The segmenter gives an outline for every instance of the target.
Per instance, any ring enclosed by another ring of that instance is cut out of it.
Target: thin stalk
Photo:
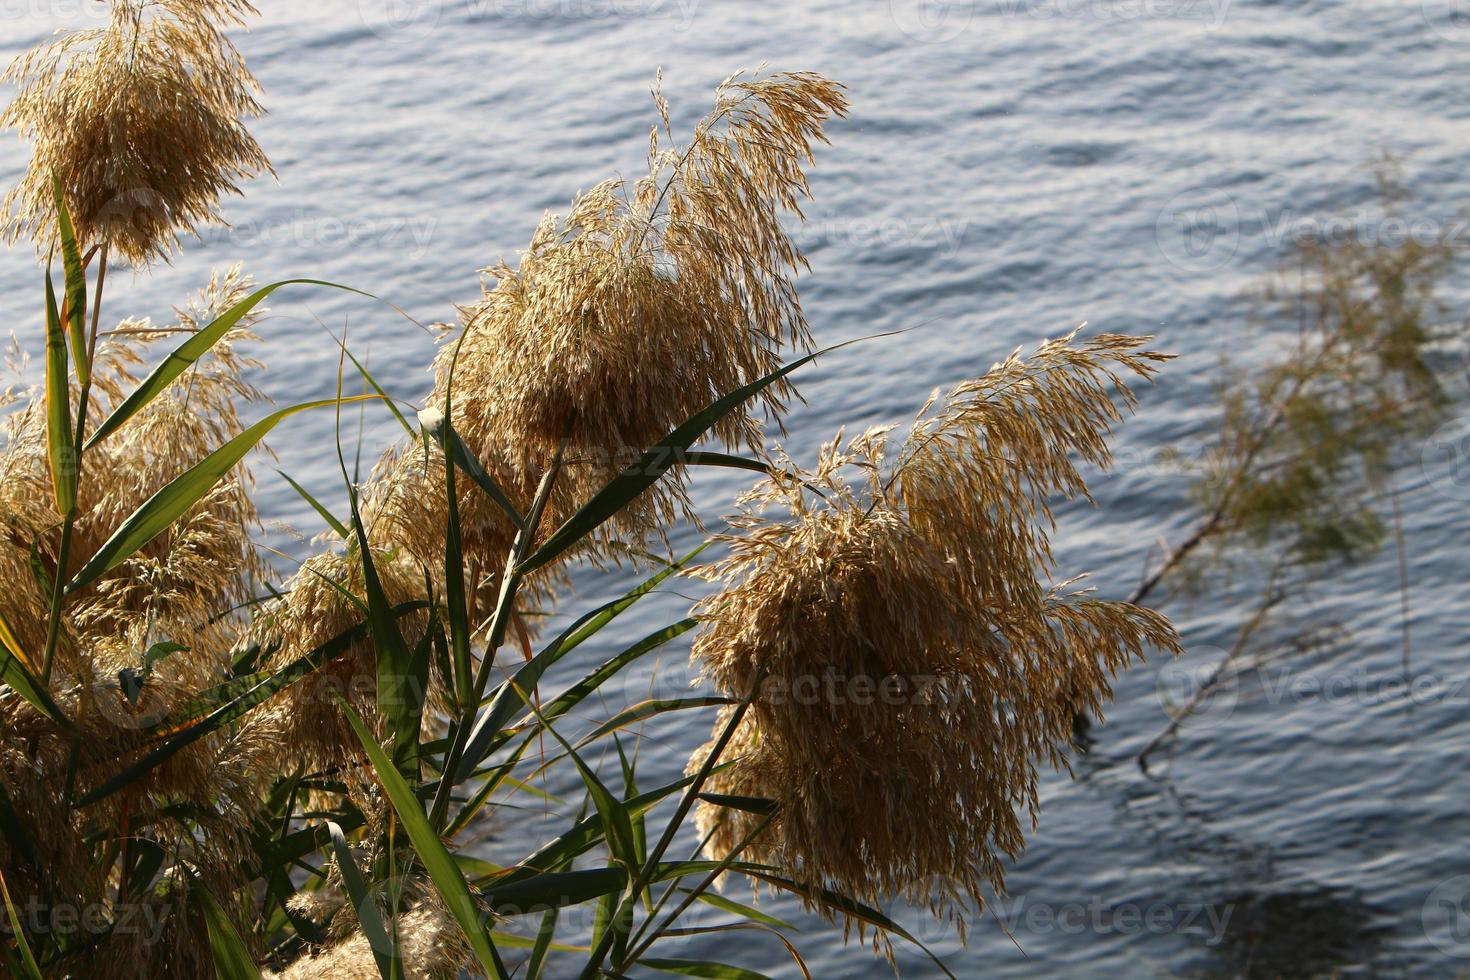
[[[1273,594],[1263,601],[1249,621],[1242,626],[1230,651],[1220,660],[1207,678],[1192,694],[1189,700],[1171,719],[1168,725],[1149,742],[1135,757],[1141,771],[1148,772],[1148,758],[1181,727],[1184,722],[1219,685],[1227,668],[1234,663],[1257,631],[1264,623],[1270,611],[1286,598],[1284,594]],[[1272,591],[1277,574],[1273,572],[1272,579]]]
[[[466,749],[478,708],[482,704],[492,671],[496,653],[504,641],[522,578],[514,569],[529,555],[561,465],[566,440],[564,438],[551,465],[543,476],[525,526],[519,530],[503,572],[500,594],[489,627],[489,636],[485,652],[478,669],[468,705],[474,706],[470,713],[461,715],[453,725],[453,736],[440,783],[435,795],[429,821],[437,830],[442,829],[447,818],[456,773]]]
[[[71,513],[65,516],[62,531],[48,617],[48,628],[42,674],[42,685],[49,687],[56,651],[60,641],[61,617],[73,535],[78,508],[74,505]],[[72,464],[77,468],[78,482],[80,478],[93,371],[88,370],[86,383],[81,386],[76,424]],[[94,300],[87,355],[89,365],[95,361],[102,297],[105,286],[108,258],[108,247],[103,245],[100,252],[98,277]]]
[[[739,703],[694,780],[686,790],[673,817],[666,827],[657,845],[650,853],[623,902],[636,902],[652,880],[654,872],[674,840],[708,779],[712,773],[758,693],[766,675],[762,671],[755,679],[747,696]],[[580,976],[582,980],[593,980],[597,975],[615,940],[615,931],[605,933]],[[612,921],[620,921],[623,911],[621,906]]]

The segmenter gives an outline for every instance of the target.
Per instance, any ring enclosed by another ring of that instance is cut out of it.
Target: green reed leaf
[[[54,286],[48,269],[46,277],[47,326],[45,383],[48,453],[57,510],[64,517],[71,515],[76,504],[77,470],[72,417],[66,340],[57,305]]]
[[[465,878],[444,843],[430,824],[419,797],[399,773],[393,762],[350,705],[341,700],[340,707],[360,741],[390,801],[424,866],[446,906],[459,924],[481,967],[489,975],[505,980],[506,974]]]
[[[219,342],[241,319],[278,289],[295,284],[324,286],[377,300],[371,293],[327,281],[311,279],[289,279],[265,286],[239,302],[178,346],[98,427],[87,442],[85,448],[90,448],[120,429]]]
[[[140,550],[208,494],[271,431],[284,419],[304,411],[340,404],[336,398],[307,402],[279,410],[251,426],[157,492],[130,516],[66,587],[66,592],[72,593],[96,580]],[[378,395],[359,395],[340,399],[340,403],[378,399]]]

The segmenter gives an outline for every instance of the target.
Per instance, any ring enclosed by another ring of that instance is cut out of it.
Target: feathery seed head
[[[52,178],[60,180],[83,247],[106,244],[125,259],[140,265],[171,254],[181,232],[197,233],[198,225],[219,222],[218,201],[226,193],[238,193],[238,181],[271,171],[269,160],[241,121],[261,115],[258,84],[221,28],[241,24],[257,11],[245,0],[114,0],[107,27],[72,32],[17,59],[3,76],[21,89],[0,120],[34,143],[33,159],[24,180],[5,199],[9,241],[30,236],[44,254],[54,246],[56,221]]]
[[[781,225],[782,212],[796,213],[807,186],[803,170],[827,120],[847,109],[841,87],[813,74],[784,74],[750,82],[734,76],[721,85],[713,112],[697,126],[691,143],[681,150],[665,149],[655,128],[648,175],[632,184],[609,180],[576,199],[566,219],[545,218],[516,269],[502,263],[486,272],[496,281],[478,304],[463,310],[463,345],[446,345],[435,364],[438,383],[430,404],[443,408],[451,370],[455,372],[454,426],[472,447],[500,465],[504,483],[518,505],[527,505],[556,448],[567,438],[565,475],[550,506],[548,522],[553,527],[672,429],[720,396],[777,369],[782,346],[806,346],[807,331],[791,278],[805,262]],[[672,520],[686,499],[677,473],[619,515],[601,539],[604,544],[620,534],[640,540]],[[718,424],[714,434],[725,443],[760,448],[760,426],[753,413],[740,409]],[[782,384],[769,389],[763,405],[778,418],[792,389]],[[658,95],[665,137],[669,138],[666,108]]]
[[[756,860],[777,862],[798,879],[870,901],[898,894],[957,920],[966,897],[982,903],[982,885],[1003,888],[1003,860],[1024,848],[1025,821],[1035,817],[1039,762],[1061,765],[1075,710],[1096,707],[1110,695],[1109,676],[1151,646],[1175,650],[1177,637],[1165,619],[1140,608],[1049,588],[1038,578],[1050,571],[1048,495],[1086,493],[1069,455],[1107,463],[1106,433],[1119,416],[1112,397],[1131,403],[1118,371],[1150,376],[1159,355],[1135,352],[1141,340],[1106,336],[1077,344],[1075,334],[1043,345],[1032,359],[1013,358],[950,393],[936,414],[915,424],[892,466],[885,461],[889,428],[826,446],[813,473],[781,459],[786,475],[766,480],[745,497],[746,513],[734,521],[728,555],[705,571],[725,586],[699,608],[706,623],[693,648],[694,661],[719,690],[734,698],[756,693],[727,758],[735,764],[713,777],[713,792],[774,799],[780,810],[749,849]],[[760,816],[705,803],[698,818],[716,856],[727,854],[758,828]]]

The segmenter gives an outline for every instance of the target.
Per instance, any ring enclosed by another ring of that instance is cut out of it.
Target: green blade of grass
[[[75,509],[77,478],[68,368],[67,344],[57,307],[54,286],[48,269],[46,277],[47,324],[45,385],[48,450],[56,508],[63,517],[69,516]]]
[[[0,681],[8,685],[46,717],[64,728],[71,729],[71,723],[51,697],[45,687],[32,672],[17,639],[4,617],[0,614]]]
[[[492,887],[486,889],[487,897],[511,886],[553,871],[589,851],[604,839],[601,816],[594,814],[578,822],[569,830],[540,848],[516,868],[497,880]],[[692,784],[695,777],[687,776],[669,784],[644,793],[626,804],[630,814],[645,813],[665,799]]]
[[[611,866],[573,871],[543,872],[503,884],[489,884],[481,891],[484,898],[496,914],[511,915],[574,906],[598,900],[610,894],[616,895],[628,887],[629,877],[626,868]],[[709,872],[720,867],[719,862],[690,861],[686,862],[670,862],[660,865],[651,879],[655,882]]]
[[[67,313],[67,329],[79,382],[84,388],[90,383],[90,368],[86,324],[87,298],[87,281],[72,219],[65,201],[61,181],[53,175],[53,193],[57,210],[64,269]]]
[[[549,724],[543,728],[564,748],[574,763],[603,822],[603,826],[611,831],[607,836],[608,846],[613,858],[627,868],[638,867],[636,843],[632,823],[632,816],[625,802],[612,793],[569,743],[564,740]]]
[[[382,980],[403,980],[403,966],[400,953],[391,930],[383,921],[379,907],[371,894],[351,851],[343,831],[337,823],[328,820],[326,825],[332,841],[334,855],[346,890],[356,912],[358,921],[371,949]]]
[[[701,621],[691,617],[648,635],[618,655],[610,659],[548,704],[542,713],[551,720],[561,717],[597,690],[608,680],[639,659],[698,627]]]
[[[339,404],[339,399],[326,399],[302,403],[277,411],[251,426],[153,495],[130,516],[66,587],[66,592],[72,593],[96,580],[134,554],[166,529],[213,489],[281,421],[300,412]],[[378,399],[376,394],[342,397],[341,403]]]
[[[663,972],[713,980],[772,980],[768,976],[751,970],[715,962],[680,959],[642,959],[641,964]]]
[[[456,702],[461,711],[470,711],[474,688],[474,666],[471,645],[471,630],[468,613],[456,475],[456,468],[446,453],[444,472],[447,508],[445,554],[445,586],[453,687]],[[444,432],[450,431],[446,424]]]
[[[698,620],[689,618],[646,637],[602,665],[582,680],[565,691],[543,709],[541,716],[530,726],[520,747],[505,764],[498,766],[456,818],[451,829],[457,831],[463,829],[488,800],[501,781],[509,778],[508,774],[537,734],[542,720],[550,722],[559,719],[599,689],[602,684],[636,661],[700,625]],[[514,736],[511,730],[500,730],[485,745],[483,758],[496,751]]]
[[[0,893],[3,897],[9,923],[18,951],[20,959],[25,971],[24,976],[30,980],[43,980],[43,976],[24,933],[3,875],[0,873]]]
[[[686,451],[676,462],[685,465],[738,469],[768,475],[772,475],[778,472],[771,464],[754,459],[720,452],[702,451]]]
[[[541,980],[545,971],[547,956],[552,947],[559,914],[558,909],[549,909],[544,913],[531,954],[527,962],[526,973],[528,980]]]
[[[376,701],[379,710],[388,720],[392,756],[405,778],[416,779],[418,774],[419,740],[428,675],[428,649],[421,658],[410,650],[390,606],[378,574],[365,528],[358,510],[354,492],[352,505],[353,523],[363,575],[376,663]]]
[[[778,929],[796,932],[801,931],[797,926],[747,905],[735,901],[724,896],[706,891],[698,894],[697,899],[702,902],[720,910]],[[690,889],[680,889],[688,894]]]
[[[666,567],[621,597],[579,618],[549,646],[521,668],[513,678],[499,689],[488,710],[475,724],[455,778],[461,781],[482,764],[489,754],[504,741],[504,728],[524,706],[515,689],[532,690],[551,666],[616,619],[708,548],[711,542],[705,542],[682,558]],[[641,651],[639,655],[655,648],[657,644]],[[676,633],[665,638],[663,642],[673,639]],[[605,676],[595,682],[603,683]]]
[[[414,430],[400,410],[395,401],[377,381],[367,368],[351,351],[346,345],[344,340],[333,335],[334,340],[348,360],[350,360],[363,379],[384,402],[409,438],[414,438]]]
[[[525,521],[470,447],[465,442],[442,413],[436,410],[426,410],[419,414],[420,425],[427,439],[440,446],[447,458],[453,461],[457,469],[465,473],[510,519],[517,528],[524,527]]]
[[[731,412],[748,400],[807,364],[824,355],[871,338],[861,338],[830,347],[801,358],[757,380],[721,397],[680,425],[626,468],[569,519],[533,554],[517,567],[517,574],[525,575],[552,562],[599,527],[654,484],[689,452],[690,447]]]
[[[805,901],[825,908],[897,936],[921,951],[951,980],[956,980],[954,975],[929,947],[879,910],[825,888],[804,885],[785,877],[774,870],[735,865],[743,873],[800,897]]]
[[[217,980],[261,980],[261,975],[254,960],[232,921],[211,893],[196,879],[192,879],[189,891],[200,904],[201,912],[206,924],[212,951]]]
[[[360,741],[419,857],[445,904],[460,926],[482,969],[499,980],[506,980],[506,974],[464,877],[445,845],[431,826],[419,797],[399,773],[391,760],[354,710],[344,701],[339,701],[340,707]]]
[[[740,703],[736,700],[715,695],[681,699],[654,699],[642,702],[623,710],[580,740],[578,744],[584,746],[633,724],[667,713],[716,706],[723,706]]]
[[[302,499],[310,505],[331,529],[345,541],[351,536],[345,525],[301,485],[282,470],[276,469],[277,473],[293,488]]]
[[[700,799],[715,805],[763,816],[773,815],[779,807],[776,801],[767,798],[708,793],[700,793]]]
[[[344,291],[376,300],[372,293],[327,281],[311,279],[289,279],[265,286],[239,302],[213,321],[192,335],[171,353],[98,427],[84,446],[89,449],[121,428],[218,343],[246,315],[274,292],[287,285],[316,285]]]

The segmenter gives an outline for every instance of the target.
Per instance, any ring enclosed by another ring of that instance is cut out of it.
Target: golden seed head
[[[1131,404],[1120,371],[1149,377],[1159,356],[1137,350],[1140,340],[1105,336],[1077,343],[1075,334],[1043,345],[1031,359],[1014,356],[980,379],[958,387],[916,423],[891,466],[886,460],[889,428],[825,446],[815,471],[803,472],[783,457],[782,474],[751,491],[727,541],[729,555],[705,571],[725,587],[699,607],[705,626],[692,648],[695,662],[716,688],[734,699],[756,693],[726,758],[735,764],[713,777],[715,793],[775,799],[780,810],[764,832],[754,814],[703,803],[698,820],[720,858],[754,834],[749,855],[787,868],[796,879],[871,901],[900,894],[962,921],[962,901],[983,902],[982,885],[1003,888],[1004,860],[1022,851],[1026,821],[1035,817],[1039,763],[1062,765],[1076,710],[1096,710],[1110,695],[1110,675],[1151,647],[1176,649],[1176,634],[1164,618],[1134,606],[1049,586],[1049,495],[1086,493],[1070,456],[1107,464],[1106,434],[1119,415],[1112,398]],[[689,766],[697,770],[709,746]]]
[[[219,200],[246,178],[273,172],[267,157],[241,121],[261,115],[258,84],[223,31],[257,12],[244,0],[112,0],[111,19],[103,28],[72,32],[15,60],[3,77],[19,86],[19,94],[0,117],[0,121],[34,144],[30,169],[5,200],[7,239],[32,238],[44,255],[55,246],[56,223],[52,178],[60,180],[83,247],[106,244],[117,254],[138,265],[170,255],[182,233],[196,233],[201,224],[220,223]]]
[[[470,445],[491,459],[516,504],[527,507],[548,462],[566,437],[566,468],[548,513],[552,528],[667,433],[719,397],[777,369],[782,347],[804,348],[809,336],[791,278],[805,262],[780,223],[784,212],[796,213],[807,186],[803,169],[827,121],[847,108],[841,87],[816,75],[801,73],[750,81],[732,77],[721,86],[714,107],[684,149],[666,149],[656,128],[647,176],[633,182],[607,181],[579,197],[564,220],[547,216],[515,269],[504,263],[486,271],[496,281],[479,302],[463,311],[463,345],[447,344],[436,362],[437,387],[430,403],[443,409],[451,371],[454,375],[453,424]],[[640,540],[667,527],[686,503],[682,479],[677,472],[624,511],[599,538],[604,545],[618,535]],[[760,425],[752,411],[741,408],[715,426],[718,440],[760,451]],[[760,401],[779,419],[792,389],[776,384]]]

